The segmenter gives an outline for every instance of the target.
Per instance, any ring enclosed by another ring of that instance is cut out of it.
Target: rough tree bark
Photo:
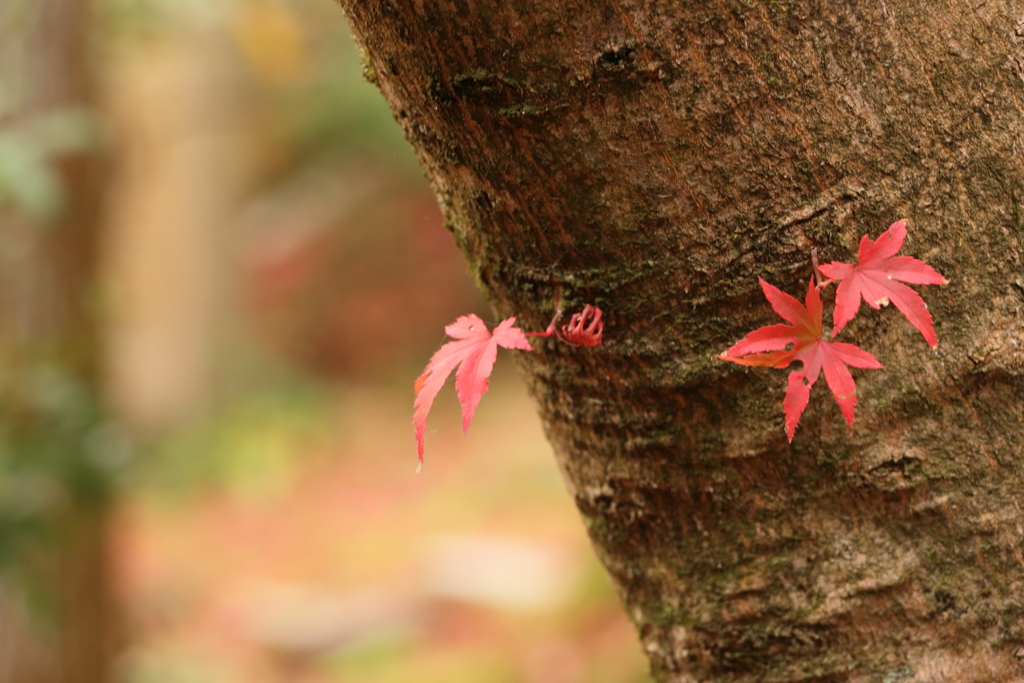
[[[954,681],[972,683],[1024,680],[1024,577],[1021,443],[1024,435],[1022,220],[1024,122],[1024,6],[1011,1],[856,0],[655,2],[651,0],[340,0],[366,56],[367,76],[378,84],[418,153],[445,210],[449,226],[496,311],[541,330],[557,305],[572,310],[593,301],[609,314],[605,345],[595,350],[572,349],[550,342],[521,360],[570,491],[661,681]],[[777,321],[757,287],[757,275],[801,296],[810,273],[808,251],[815,246],[826,260],[853,260],[861,234],[876,235],[901,216],[912,226],[905,252],[930,262],[952,281],[946,288],[925,288],[941,343],[933,352],[894,309],[857,319],[842,336],[877,354],[886,370],[860,372],[856,429],[850,432],[824,386],[817,387],[791,446],[782,431],[783,371],[738,368],[713,357],[754,328]]]

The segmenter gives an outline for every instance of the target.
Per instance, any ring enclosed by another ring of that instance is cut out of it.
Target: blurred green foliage
[[[29,63],[30,28],[37,19],[36,5],[30,0],[11,0],[0,5],[0,210],[13,210],[29,218],[36,224],[45,225],[61,215],[65,207],[65,195],[60,176],[53,165],[59,156],[94,150],[99,140],[97,117],[92,110],[83,106],[74,106],[38,111],[29,106],[32,72]]]
[[[0,209],[5,204],[26,215],[37,224],[46,224],[60,216],[65,208],[64,195],[61,179],[53,164],[56,157],[67,154],[87,151],[94,148],[98,141],[98,127],[96,117],[92,110],[84,107],[68,107],[35,115],[21,123],[0,127]]]
[[[265,384],[257,390],[242,392],[211,414],[155,441],[146,450],[146,456],[134,473],[135,478],[160,497],[180,502],[202,491],[220,491],[233,498],[262,499],[288,491],[302,455],[308,451],[303,445],[314,442],[328,423],[329,394],[319,385],[298,376],[269,386]]]
[[[291,101],[295,144],[309,156],[369,153],[384,156],[404,171],[421,174],[416,158],[377,87],[363,78],[365,60],[346,30],[326,40],[325,55],[318,60],[319,72]]]
[[[23,613],[47,632],[61,615],[56,605],[54,556],[66,540],[68,520],[107,507],[115,485],[132,461],[136,450],[125,432],[107,416],[93,387],[54,365],[38,364],[0,383],[0,572],[3,586],[13,590],[7,598],[19,600]]]

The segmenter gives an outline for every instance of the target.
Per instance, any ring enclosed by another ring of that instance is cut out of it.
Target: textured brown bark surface
[[[605,344],[594,351],[548,343],[522,360],[572,496],[647,650],[656,675],[663,681],[955,681],[973,683],[1024,680],[1024,577],[1021,444],[1024,433],[1022,221],[1024,114],[1024,5],[1006,1],[860,0],[659,2],[635,0],[342,0],[368,67],[418,153],[444,207],[450,228],[499,314],[541,330],[555,308],[597,303],[608,313]],[[810,273],[808,251],[815,246],[826,260],[855,260],[857,240],[905,216],[912,236],[904,251],[936,266],[952,284],[922,292],[936,320],[940,344],[933,352],[895,309],[859,316],[840,337],[877,354],[885,371],[855,371],[859,387],[856,429],[849,431],[823,384],[815,389],[792,446],[786,443],[781,410],[785,372],[725,365],[714,357],[753,328],[778,321],[757,289],[757,276],[801,296]]]

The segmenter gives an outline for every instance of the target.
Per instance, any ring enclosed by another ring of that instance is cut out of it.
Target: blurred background
[[[442,391],[428,425],[426,467],[418,476],[411,424],[413,382],[457,315],[473,311],[494,322],[475,291],[415,159],[376,89],[362,80],[360,57],[339,9],[329,0],[0,0],[0,683],[468,682],[637,683],[649,680],[639,643],[585,537],[528,397],[504,350],[471,432],[463,438],[454,389]]]

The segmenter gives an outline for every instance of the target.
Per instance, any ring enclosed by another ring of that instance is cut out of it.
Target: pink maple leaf
[[[514,325],[515,317],[508,318],[499,323],[492,334],[478,316],[471,314],[460,317],[445,329],[446,334],[456,340],[445,343],[431,358],[424,372],[415,382],[414,387],[416,393],[413,421],[420,465],[423,461],[426,420],[434,399],[453,370],[458,366],[455,385],[462,408],[464,435],[468,429],[482,396],[488,389],[488,379],[496,359],[498,346],[511,349],[532,350],[522,330]]]
[[[787,391],[783,402],[787,437],[792,441],[799,420],[808,403],[810,390],[823,370],[827,382],[849,425],[853,426],[856,401],[856,384],[847,366],[878,369],[883,367],[874,356],[849,343],[829,342],[822,339],[822,302],[812,277],[805,304],[759,278],[760,285],[773,310],[790,324],[778,324],[766,326],[753,331],[718,358],[743,365],[783,368],[795,361],[803,362],[803,369],[789,373]]]
[[[932,319],[923,300],[914,290],[898,281],[914,284],[948,284],[944,277],[930,266],[915,258],[895,255],[903,245],[907,232],[904,219],[894,223],[873,242],[866,234],[862,237],[859,248],[858,261],[856,265],[839,262],[821,265],[820,270],[826,277],[840,282],[837,290],[832,335],[836,336],[857,313],[862,297],[871,307],[878,309],[891,301],[921,333],[931,347],[938,345]]]

